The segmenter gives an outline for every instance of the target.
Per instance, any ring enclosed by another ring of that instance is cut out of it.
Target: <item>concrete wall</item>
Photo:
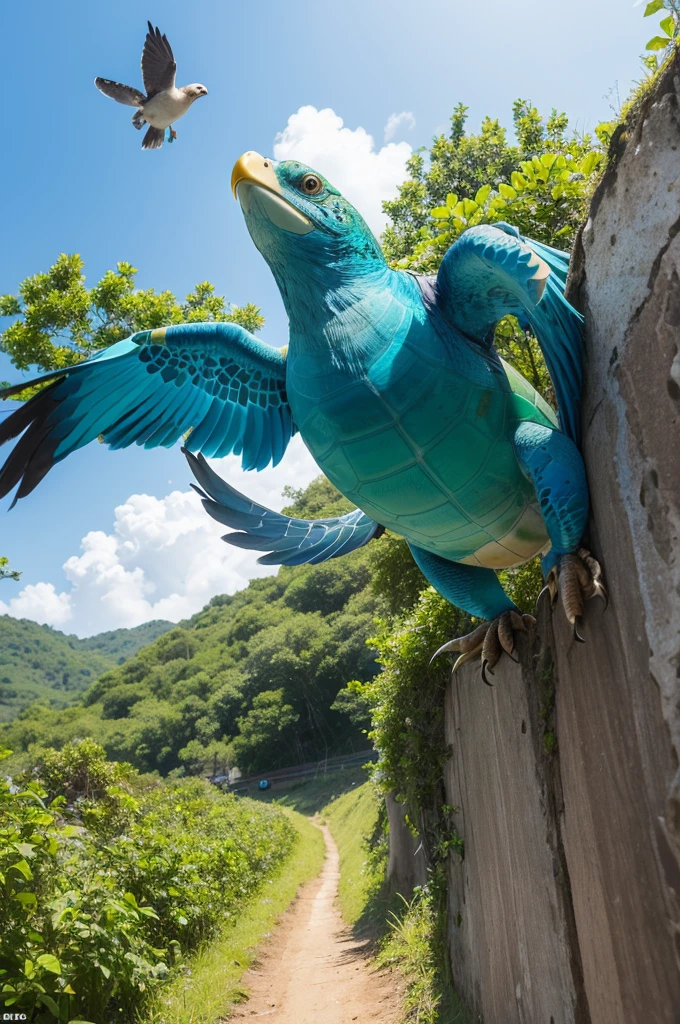
[[[459,808],[455,823],[465,842],[465,856],[450,863],[450,948],[454,981],[480,1021],[490,1024],[663,1024],[680,1021],[680,184],[680,59],[676,61],[644,104],[636,129],[616,139],[616,156],[593,198],[590,218],[576,246],[571,283],[571,299],[585,313],[587,341],[584,405],[584,450],[592,495],[591,547],[602,563],[611,600],[609,611],[589,607],[585,621],[586,645],[575,644],[559,606],[552,617],[543,607],[535,635],[523,643],[519,667],[505,659],[496,671],[493,690],[481,684],[478,667],[466,666],[449,686],[445,723],[452,754],[446,772],[447,800]]]
[[[386,794],[386,807],[389,829],[389,853],[387,871],[388,880],[391,891],[399,893],[407,899],[411,897],[415,887],[425,885],[427,881],[427,862],[421,842],[414,836],[406,821],[406,806],[397,801],[392,794]]]

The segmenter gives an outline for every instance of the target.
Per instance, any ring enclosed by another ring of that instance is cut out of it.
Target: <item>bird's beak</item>
[[[259,185],[280,196],[282,192],[271,161],[266,159],[254,151],[248,151],[240,156],[233,167],[231,179],[231,185],[234,198],[237,198],[237,187],[241,182],[246,181]]]
[[[304,235],[314,230],[314,224],[286,198],[275,173],[272,161],[253,151],[248,151],[237,160],[232,171],[231,184],[233,195],[240,201],[245,213],[250,211],[250,198],[256,193],[262,210],[274,225],[293,234]],[[240,185],[241,193],[237,195]]]

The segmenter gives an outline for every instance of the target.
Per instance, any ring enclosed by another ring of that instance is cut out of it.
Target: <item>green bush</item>
[[[171,975],[180,970],[183,955],[207,939],[248,900],[294,845],[295,831],[288,817],[275,808],[225,795],[198,779],[162,784],[155,780],[140,780],[132,768],[106,762],[102,748],[88,741],[45,753],[33,776],[19,785],[0,781],[0,935],[0,1001],[11,1012],[22,1012],[42,1024],[72,1021],[135,1021],[147,998]]]

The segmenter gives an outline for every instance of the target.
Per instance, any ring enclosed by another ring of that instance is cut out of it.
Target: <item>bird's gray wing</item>
[[[161,35],[160,30],[148,21],[148,28],[141,60],[142,76],[148,98],[173,87],[175,83],[176,65],[171,47],[165,34]]]
[[[110,80],[98,77],[94,79],[96,87],[105,95],[113,99],[122,104],[135,107],[143,105],[147,98],[138,89]]]

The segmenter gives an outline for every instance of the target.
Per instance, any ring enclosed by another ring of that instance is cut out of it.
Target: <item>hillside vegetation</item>
[[[32,702],[37,701],[44,705],[62,708],[74,703],[82,693],[102,673],[122,662],[172,627],[172,623],[158,620],[146,623],[133,629],[121,629],[82,639],[26,619],[18,619],[5,615],[0,617],[0,721],[12,719]]]
[[[234,595],[217,597],[191,620],[167,632],[120,665],[95,678],[76,706],[64,709],[29,708],[3,730],[2,740],[17,753],[35,746],[60,747],[71,738],[89,736],[101,743],[111,758],[128,761],[141,771],[157,770],[163,774],[178,770],[192,773],[236,763],[244,770],[272,769],[367,746],[360,729],[367,721],[365,709],[349,700],[335,706],[337,694],[354,675],[369,681],[377,670],[375,655],[365,643],[375,630],[375,618],[386,606],[371,587],[371,545],[348,556],[314,567],[282,568],[277,576],[253,581],[246,589]],[[321,478],[303,492],[292,492],[292,513],[301,516],[333,514],[349,507],[329,482]],[[101,657],[95,649],[87,657]]]
[[[212,937],[246,906],[292,851],[299,837],[290,812],[225,795],[199,779],[168,783],[140,778],[129,765],[107,763],[103,750],[89,740],[45,753],[31,773],[13,785],[0,780],[0,892],[2,999],[7,1010],[47,1024],[75,1021],[138,1021],[154,996],[185,969],[186,956]]]

